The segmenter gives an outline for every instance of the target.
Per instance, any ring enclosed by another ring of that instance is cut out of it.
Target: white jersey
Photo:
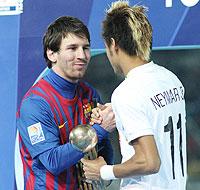
[[[126,79],[117,87],[113,93],[111,102],[116,119],[116,123],[120,138],[120,143],[122,158],[122,162],[124,162],[134,155],[134,149],[128,143],[136,138],[147,135],[154,135],[161,160],[161,166],[159,172],[155,174],[143,176],[127,178],[122,179],[121,185],[121,189],[132,189],[155,190],[184,190],[186,186],[187,171],[186,170],[186,119],[184,93],[184,87],[177,77],[171,72],[163,67],[157,65],[152,62],[132,69],[128,74]]]

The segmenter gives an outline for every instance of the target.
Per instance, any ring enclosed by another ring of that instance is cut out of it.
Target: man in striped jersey
[[[97,102],[101,102],[100,97],[95,89],[87,83],[81,80],[85,73],[90,59],[90,36],[87,28],[79,19],[68,16],[63,16],[54,21],[48,28],[43,39],[44,51],[44,55],[47,65],[50,70],[46,76],[39,80],[36,84],[31,87],[24,97],[17,115],[18,143],[17,147],[20,152],[20,158],[16,152],[16,179],[18,190],[74,190],[78,190],[77,173],[74,165],[84,156],[83,152],[69,142],[69,133],[74,127],[80,124],[85,124],[89,123],[91,110]],[[108,122],[103,128],[96,124],[92,126],[96,131],[98,136],[98,146],[99,150],[98,154],[104,157],[108,164],[112,164],[112,148],[108,137],[108,133],[106,129],[112,123]],[[18,166],[18,159],[22,161],[23,169],[20,176],[20,170]],[[108,121],[115,116],[108,114]]]

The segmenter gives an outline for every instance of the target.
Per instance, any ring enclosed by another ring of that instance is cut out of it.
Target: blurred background
[[[104,0],[100,1],[90,0],[34,0],[0,0],[0,65],[1,63],[0,78],[1,83],[0,92],[0,190],[15,190],[14,173],[14,149],[16,128],[15,123],[15,114],[22,98],[25,93],[44,70],[46,66],[43,56],[42,41],[43,34],[48,24],[60,16],[69,15],[77,17],[83,21],[89,28],[91,35],[91,46],[92,58],[85,79],[97,88],[104,102],[109,102],[113,91],[124,78],[115,75],[109,63],[105,53],[103,42],[101,38],[101,22],[104,17],[104,11],[113,0]],[[198,94],[200,90],[200,20],[200,2],[197,0],[165,0],[161,1],[143,0],[130,0],[131,5],[138,3],[146,6],[150,9],[147,14],[153,27],[153,47],[152,58],[156,64],[162,65],[174,72],[180,79],[184,85],[186,90],[187,122],[187,129],[188,177],[187,190],[195,190],[200,189],[200,101]],[[111,134],[111,139],[114,149],[115,163],[119,163],[121,159],[119,148],[117,130]],[[118,190],[119,181],[115,181],[109,189]]]

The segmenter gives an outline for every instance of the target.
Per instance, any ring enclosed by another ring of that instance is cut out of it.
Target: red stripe
[[[30,173],[26,183],[26,189],[30,190],[34,190],[35,178],[34,174],[31,168],[32,168],[32,166],[33,162],[31,158],[27,159],[27,164],[29,165]]]
[[[27,149],[23,144],[23,142],[21,137],[19,134],[19,143],[20,143],[22,147],[20,149],[22,162],[23,164],[23,171],[24,173],[27,177],[27,180],[25,185],[26,189],[30,190],[34,190],[35,178],[34,174],[32,170],[32,159]],[[27,176],[28,169],[29,169],[29,176]],[[27,159],[24,159],[25,158]]]
[[[75,172],[74,169],[75,171],[74,167],[71,167],[70,170],[70,180],[71,178],[70,183],[70,190],[74,190],[75,189],[75,185],[77,185],[76,182],[77,184],[76,178],[73,176],[75,176],[74,173]]]
[[[92,100],[92,91],[85,83],[81,82],[80,81],[80,86],[85,90],[83,91],[89,92],[89,100]]]
[[[39,87],[41,87],[41,88],[48,96],[53,103],[54,107],[55,105],[56,111],[57,111],[59,116],[61,120],[61,121],[59,122],[64,123],[62,116],[62,115],[59,108],[57,103],[53,96],[50,92],[52,92],[52,88],[50,84],[49,86],[49,82],[48,84],[45,80],[42,79],[40,83],[38,84],[40,84]]]
[[[58,178],[58,182],[59,186],[58,185],[58,190],[66,190],[66,183],[67,175],[66,171],[65,171],[61,173]]]
[[[52,94],[51,94],[49,90],[47,90],[47,87],[50,88],[51,92],[53,92],[53,88],[44,80],[41,80],[40,86],[43,91],[44,89],[44,91],[49,97],[51,101],[52,101],[55,108],[59,116],[60,120],[60,124],[64,124],[65,121],[64,120],[62,116],[62,114],[56,101]],[[66,131],[64,127],[63,127],[58,130],[60,130],[61,140],[62,144],[65,144],[66,142],[67,136]],[[56,95],[59,101],[60,99],[58,95],[59,94],[55,94],[54,92],[55,97]],[[62,109],[64,110],[63,107]]]
[[[70,105],[72,102],[73,104],[72,103],[73,106],[75,102],[74,102],[77,98],[78,97],[74,98],[73,102],[62,97],[61,95],[57,93],[51,85],[44,80],[42,82],[43,85],[48,86],[49,89],[51,89],[51,91],[58,99],[61,104],[60,105],[63,111],[64,112],[68,122],[68,126],[69,132],[73,129],[73,123],[69,113],[68,108],[65,107],[71,106]],[[68,138],[69,138],[67,132],[66,134],[66,130],[64,127],[60,129],[62,138],[64,142],[63,144],[66,143]],[[47,91],[48,95],[53,99],[53,103],[55,103],[58,110],[60,114],[59,115],[60,118],[62,118],[62,124],[64,123],[62,115],[59,109],[56,101],[52,95],[52,94]],[[65,106],[63,109],[63,105],[65,105]],[[69,102],[70,101],[70,104],[68,104]]]
[[[46,190],[53,190],[54,188],[54,184],[55,178],[51,173],[47,171],[46,174]]]
[[[79,99],[78,102],[78,111],[80,115],[80,117],[81,123],[86,124],[86,119],[83,112],[84,112],[82,106],[83,106],[81,101]]]
[[[32,93],[36,95],[40,96],[46,100],[49,104],[53,113],[55,121],[56,121],[57,124],[58,122],[54,108],[53,104],[51,102],[48,98],[49,97],[47,97],[40,92],[35,90],[33,90]]]
[[[78,124],[78,110],[75,109],[77,109],[75,105],[73,106],[72,107],[72,112],[74,116],[74,126],[77,126]]]

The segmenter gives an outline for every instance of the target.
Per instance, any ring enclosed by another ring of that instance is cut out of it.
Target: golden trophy
[[[86,153],[84,157],[88,159],[92,160],[97,158],[97,152],[95,148],[96,145],[98,141],[98,138],[95,130],[89,125],[85,124],[86,125],[79,125],[74,128],[70,133],[69,137],[70,143],[71,143],[77,147],[79,149],[85,153]],[[78,181],[78,183],[80,190],[103,190],[105,189],[103,183],[103,181],[91,181],[86,179],[84,174],[83,167],[82,163],[79,161],[76,165]]]

